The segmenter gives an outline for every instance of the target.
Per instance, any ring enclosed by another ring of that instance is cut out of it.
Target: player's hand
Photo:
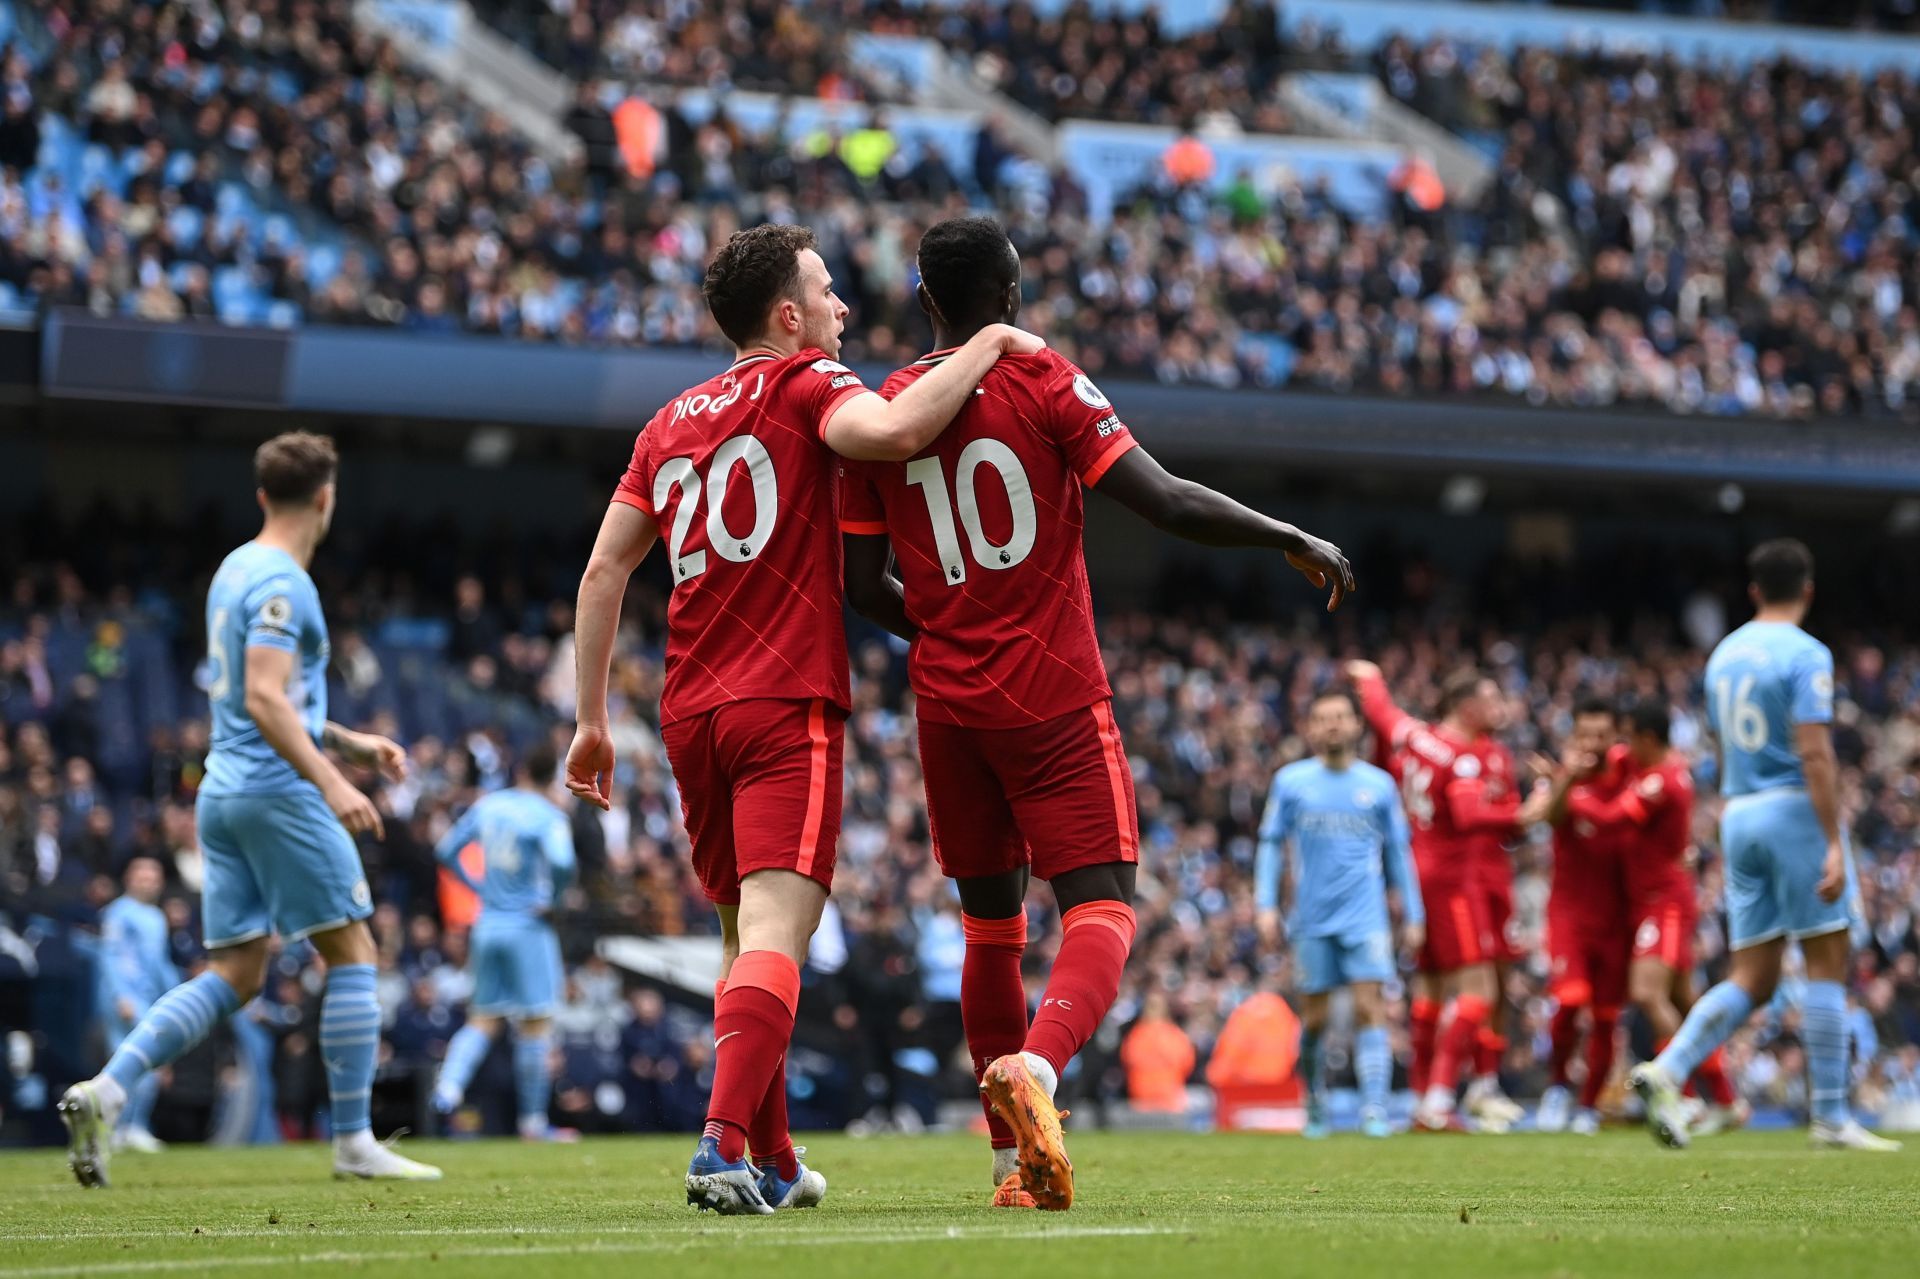
[[[1032,332],[1007,324],[995,324],[989,330],[999,345],[1000,354],[1026,355],[1038,353],[1046,348],[1045,340]]]
[[[1344,669],[1347,678],[1354,683],[1383,679],[1381,670],[1376,663],[1365,660],[1353,660],[1346,663]]]
[[[375,768],[389,781],[398,782],[405,780],[408,774],[409,762],[405,750],[397,743],[386,737],[373,734],[362,734],[363,746],[367,753],[364,762]]]
[[[1545,821],[1551,802],[1551,788],[1543,783],[1534,789],[1520,807],[1516,816],[1516,823],[1524,828]]]
[[[1425,946],[1426,930],[1423,923],[1415,922],[1408,922],[1402,925],[1401,938],[1403,948],[1411,955],[1417,956]]]
[[[130,1000],[124,997],[116,999],[115,1008],[116,1014],[121,1021],[130,1022],[136,1020],[136,1011]]]
[[[1830,903],[1838,901],[1846,888],[1846,855],[1844,845],[1837,841],[1828,844],[1820,878],[1816,886],[1816,893],[1823,902]]]
[[[1305,575],[1316,588],[1332,587],[1326,610],[1331,613],[1337,610],[1347,594],[1356,589],[1351,565],[1335,544],[1301,531],[1302,545],[1298,550],[1286,552],[1286,559],[1291,566]]]
[[[605,811],[610,811],[610,779],[615,763],[614,748],[607,728],[582,724],[577,729],[566,760],[565,780],[568,791]]]
[[[1256,922],[1258,935],[1262,944],[1269,947],[1278,946],[1281,940],[1281,924],[1278,910],[1264,909],[1258,913]]]
[[[328,806],[347,831],[355,835],[370,833],[377,839],[384,839],[384,823],[371,798],[343,778],[336,780],[324,794]]]

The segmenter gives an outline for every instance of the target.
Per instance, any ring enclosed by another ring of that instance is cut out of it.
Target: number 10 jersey
[[[1000,358],[945,432],[915,459],[902,463],[845,463],[842,526],[849,533],[890,535],[904,588],[906,611],[920,631],[911,653],[909,674],[921,719],[992,730],[1036,724],[1108,699],[1110,692],[1096,638],[1084,557],[1082,486],[1092,487],[1136,442],[1107,399],[1082,371],[1054,351]],[[880,393],[892,399],[952,353],[937,352],[890,376]]]
[[[866,390],[857,375],[816,348],[788,357],[757,351],[666,404],[643,429],[612,500],[634,506],[659,522],[673,579],[660,721],[666,725],[730,703],[754,699],[824,700],[845,709],[851,705],[843,615],[842,556],[837,527],[837,458],[823,442],[823,427],[842,402]]]

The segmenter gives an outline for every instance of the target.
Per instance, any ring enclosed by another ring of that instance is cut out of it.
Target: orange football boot
[[[1008,1175],[1001,1183],[994,1194],[992,1206],[998,1208],[1033,1209],[1037,1207],[1035,1200],[1024,1188],[1020,1173],[1017,1171]]]
[[[980,1087],[991,1105],[1012,1130],[1017,1142],[1020,1179],[1037,1208],[1048,1211],[1064,1211],[1071,1207],[1073,1196],[1072,1166],[1066,1154],[1060,1122],[1061,1115],[1018,1053],[997,1058],[985,1070]]]

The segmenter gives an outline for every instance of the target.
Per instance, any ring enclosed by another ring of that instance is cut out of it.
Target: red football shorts
[[[1510,933],[1512,917],[1512,868],[1503,854],[1497,864],[1484,864],[1479,869],[1486,921],[1493,937],[1492,951],[1488,957],[1494,962],[1512,964],[1523,958],[1524,954],[1514,943]]]
[[[1496,941],[1486,910],[1487,896],[1477,883],[1461,883],[1456,880],[1431,882],[1422,877],[1422,897],[1426,915],[1426,941],[1417,960],[1419,971],[1431,974],[1445,973],[1495,960]]]
[[[1654,958],[1672,971],[1685,971],[1692,967],[1694,934],[1697,924],[1697,909],[1692,892],[1678,893],[1640,908],[1634,930],[1633,959]]]
[[[830,887],[835,863],[842,808],[845,711],[823,700],[756,699],[730,703],[662,727],[662,735],[681,798],[683,816],[692,846],[692,861],[708,899],[719,905],[739,904],[741,879],[759,870],[791,870]]]
[[[1084,866],[1138,860],[1139,837],[1133,781],[1110,704],[1104,701],[1033,725],[1006,729],[978,729],[920,720],[919,741],[934,854],[946,876],[962,879],[998,875],[1026,864],[1043,881]]]
[[[1549,912],[1547,947],[1551,964],[1550,993],[1562,1006],[1587,1006],[1617,1009],[1625,1005],[1628,993],[1626,929],[1622,920],[1605,921],[1585,920]]]

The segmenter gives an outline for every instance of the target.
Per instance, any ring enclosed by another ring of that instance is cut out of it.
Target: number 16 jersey
[[[904,588],[906,612],[919,630],[908,668],[920,718],[969,728],[992,729],[1035,725],[1111,697],[1096,638],[1084,558],[1082,486],[1092,487],[1136,443],[1108,400],[1082,371],[1056,352],[1001,358],[937,442],[907,463],[846,463],[842,521],[846,532],[890,535]],[[952,354],[938,351],[891,375],[880,392],[892,399]]]
[[[787,357],[757,351],[669,402],[644,427],[613,497],[654,517],[667,548],[672,579],[660,721],[666,725],[729,703],[753,699],[824,700],[845,709],[851,705],[843,614],[842,557],[837,525],[837,458],[823,442],[824,425],[842,402],[866,391],[857,375],[816,348]]]

